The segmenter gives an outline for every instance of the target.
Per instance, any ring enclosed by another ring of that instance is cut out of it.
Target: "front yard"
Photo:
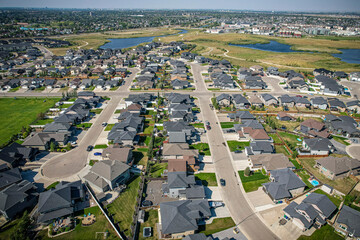
[[[250,192],[258,190],[258,188],[262,186],[263,183],[269,182],[269,177],[266,175],[265,175],[260,171],[253,172],[250,176],[246,177],[244,174],[244,171],[240,171],[238,172],[243,186],[245,191],[246,192]]]
[[[227,141],[227,143],[231,152],[233,152],[237,150],[244,150],[246,146],[250,146],[250,142],[241,142],[233,140],[229,141]]]
[[[335,232],[334,228],[329,225],[326,225],[318,229],[310,236],[305,236],[303,235],[298,238],[298,240],[344,240],[344,238]]]
[[[199,150],[199,154],[202,155],[211,156],[211,154],[210,150],[209,145],[208,143],[196,143],[198,144],[193,144],[188,147],[191,149],[195,149]]]
[[[231,228],[235,226],[235,224],[231,217],[228,217],[224,218],[215,218],[211,224],[201,225],[199,227],[199,232],[202,233],[203,233],[208,236],[209,235],[225,230]]]
[[[197,173],[199,174],[195,174],[195,180],[201,180],[202,184],[202,185],[207,186],[218,186],[216,177],[215,173]]]
[[[238,124],[238,122],[220,122],[221,128],[226,129],[235,127],[234,126],[234,124]]]

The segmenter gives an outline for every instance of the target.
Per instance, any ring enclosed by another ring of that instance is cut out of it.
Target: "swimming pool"
[[[319,185],[319,182],[317,180],[313,179],[314,180],[310,180],[310,182],[314,187],[315,185],[315,187]]]

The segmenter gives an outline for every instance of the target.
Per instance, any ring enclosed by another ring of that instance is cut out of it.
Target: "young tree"
[[[247,177],[250,176],[250,169],[248,166],[244,171],[244,175]]]
[[[18,223],[15,229],[10,236],[10,239],[13,240],[30,240],[29,234],[31,225],[31,220],[26,210]]]
[[[56,146],[54,142],[52,141],[51,140],[50,147],[50,151],[53,152],[55,151]]]

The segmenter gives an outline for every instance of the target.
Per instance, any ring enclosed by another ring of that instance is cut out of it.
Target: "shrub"
[[[249,175],[250,177],[250,169],[248,166],[244,171],[244,175],[248,177]]]

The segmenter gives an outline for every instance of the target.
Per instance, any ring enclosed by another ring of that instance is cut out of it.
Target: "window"
[[[347,229],[347,227],[340,224],[339,227],[340,228],[346,231]]]

